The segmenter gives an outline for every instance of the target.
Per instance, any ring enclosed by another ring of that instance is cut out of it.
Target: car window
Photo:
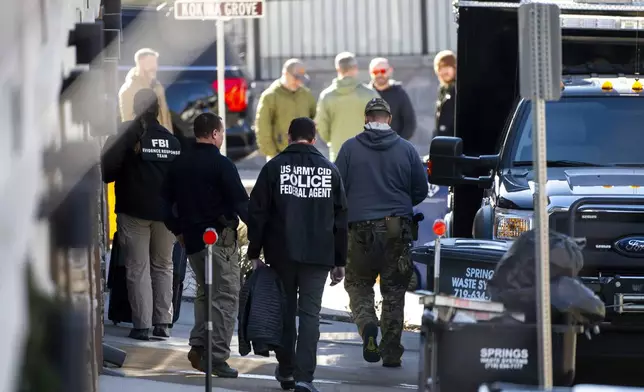
[[[216,66],[216,26],[214,21],[175,20],[172,13],[158,12],[153,10],[145,11],[124,10],[122,15],[123,37],[121,44],[121,65],[133,65],[135,52],[142,48],[150,48],[160,53],[159,64],[163,66],[180,66],[184,65],[203,66]],[[226,62],[230,65],[232,58],[229,53],[226,53]]]
[[[633,97],[613,97],[564,98],[559,101],[546,103],[546,140],[548,160],[563,160],[587,162],[600,165],[627,163],[644,163],[644,155],[641,150],[644,145],[644,100]],[[514,161],[531,161],[533,157],[532,151],[533,133],[531,108],[524,118],[524,122],[519,128],[518,143],[515,144]]]
[[[211,85],[207,83],[201,83],[189,81],[185,82],[179,81],[168,86],[166,90],[167,102],[170,109],[171,110],[179,114],[186,110],[188,106],[193,105],[195,102],[200,101],[206,102],[210,99],[214,98],[216,94]]]

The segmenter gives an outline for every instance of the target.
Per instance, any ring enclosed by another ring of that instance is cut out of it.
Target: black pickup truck
[[[605,301],[607,312],[601,335],[590,343],[584,339],[579,340],[578,355],[644,359],[644,147],[644,93],[638,74],[641,64],[639,50],[644,19],[637,16],[644,4],[604,5],[600,3],[586,4],[580,1],[560,1],[563,42],[563,74],[562,99],[546,103],[548,211],[551,229],[586,239],[582,280]],[[430,184],[450,186],[448,236],[510,241],[532,227],[535,172],[533,166],[531,104],[518,96],[518,55],[517,2],[477,1],[455,2],[459,24],[458,50],[459,54],[456,100],[456,137],[435,138],[430,147],[428,170]]]

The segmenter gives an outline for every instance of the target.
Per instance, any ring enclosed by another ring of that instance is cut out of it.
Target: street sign
[[[217,82],[218,104],[218,114],[221,118],[225,129],[227,123],[226,119],[225,86],[225,31],[223,23],[228,20],[235,19],[244,19],[261,18],[264,16],[265,4],[265,0],[176,0],[174,3],[174,16],[176,20],[210,20],[217,21],[217,31],[216,35],[217,39]],[[224,133],[223,143],[220,148],[221,154],[226,156],[226,137]]]
[[[174,4],[174,11],[175,19],[180,20],[201,20],[234,19],[260,18],[264,16],[265,5],[263,0],[258,1],[256,0],[221,1],[207,0],[198,1],[182,0],[177,0]]]
[[[546,114],[546,100],[557,100],[561,97],[562,73],[560,10],[556,4],[534,3],[525,3],[519,6],[519,51],[520,93],[525,98],[531,100],[533,128],[532,136],[534,169],[536,182],[534,197],[534,220],[536,239],[536,251],[535,260],[538,301],[537,306],[539,354],[538,361],[540,386],[548,391],[553,387],[552,362],[550,279],[549,250],[549,225],[547,187]]]
[[[521,4],[518,11],[519,25],[519,61],[520,93],[523,98],[528,99],[558,100],[561,94],[562,66],[562,38],[561,33],[560,10],[556,4],[532,3]]]

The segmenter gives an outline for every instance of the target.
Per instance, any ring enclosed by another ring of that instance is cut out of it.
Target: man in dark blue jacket
[[[283,326],[282,348],[275,351],[279,364],[274,375],[284,389],[293,389],[297,392],[316,392],[313,382],[319,336],[319,316],[325,283],[330,272],[333,285],[339,283],[344,276],[347,252],[347,231],[346,198],[340,175],[336,167],[314,147],[316,131],[314,122],[308,118],[297,118],[291,122],[288,132],[289,146],[267,163],[262,169],[251,194],[249,208],[248,236],[249,240],[248,255],[256,267],[260,265],[259,256],[263,248],[265,262],[281,276],[287,300],[287,314]],[[296,332],[296,315],[299,316],[299,330]]]
[[[345,142],[339,152],[336,162],[344,183],[348,201],[349,243],[350,254],[346,272],[345,288],[350,298],[350,308],[363,340],[363,356],[367,362],[382,362],[384,367],[400,367],[404,350],[401,344],[404,316],[405,294],[413,272],[409,251],[413,237],[413,207],[421,203],[427,196],[428,184],[425,170],[418,154],[412,144],[400,137],[391,127],[391,109],[383,98],[375,98],[368,103],[365,110],[365,127],[363,132]],[[383,306],[381,318],[382,339],[379,349],[377,344],[378,321],[374,307],[374,285],[379,274]]]
[[[230,354],[230,345],[234,332],[240,288],[240,268],[236,232],[240,220],[247,221],[248,196],[235,165],[218,151],[224,139],[224,128],[221,118],[211,113],[202,113],[194,121],[195,143],[187,154],[183,154],[175,161],[167,175],[164,190],[165,199],[174,207],[175,217],[167,219],[166,224],[185,246],[198,286],[195,302],[195,324],[190,336],[191,349],[188,357],[194,369],[205,370],[205,344],[213,344],[213,374],[219,377],[236,378],[239,373],[227,364]],[[215,228],[220,238],[213,247],[213,300],[211,305],[213,309],[213,342],[206,342],[205,312],[206,308],[204,291],[205,277],[205,264],[207,253],[202,233],[209,227]]]

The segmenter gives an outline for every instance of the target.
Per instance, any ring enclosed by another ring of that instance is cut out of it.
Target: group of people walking
[[[260,97],[256,120],[259,148],[268,158],[249,197],[234,164],[218,151],[226,133],[220,116],[204,112],[194,120],[194,143],[181,142],[173,135],[171,124],[166,124],[168,111],[162,86],[156,81],[156,52],[144,49],[136,54],[136,63],[120,93],[122,125],[118,135],[109,138],[104,148],[102,163],[104,182],[115,182],[118,241],[125,254],[128,286],[133,315],[132,338],[145,340],[153,327],[152,335],[167,338],[172,317],[172,247],[176,241],[185,248],[198,285],[188,359],[194,368],[205,372],[207,344],[213,347],[213,375],[235,378],[239,373],[227,364],[239,303],[240,273],[237,232],[240,221],[248,225],[248,257],[255,268],[272,268],[283,283],[286,307],[282,344],[276,351],[279,364],[274,375],[284,388],[300,391],[317,391],[313,385],[319,334],[319,318],[323,293],[328,279],[332,285],[343,281],[350,298],[350,307],[363,341],[363,359],[391,368],[402,367],[402,343],[404,298],[413,270],[409,252],[416,230],[412,209],[427,197],[428,185],[424,166],[410,141],[416,129],[416,117],[408,95],[391,77],[393,69],[386,58],[375,58],[370,64],[371,83],[365,86],[357,80],[358,66],[354,54],[341,52],[335,59],[337,76],[316,101],[306,86],[309,79],[303,62],[294,58],[285,63],[281,75]],[[454,130],[445,116],[453,110],[455,57],[448,52],[438,56],[434,66],[442,85],[437,110],[437,134],[448,134]],[[201,235],[212,226],[220,235],[213,252],[213,303],[205,303],[204,292],[206,251]],[[379,276],[384,308],[379,321],[374,306],[374,286]],[[205,306],[213,306],[213,342],[206,341]],[[318,135],[331,147],[328,159],[314,147]]]

